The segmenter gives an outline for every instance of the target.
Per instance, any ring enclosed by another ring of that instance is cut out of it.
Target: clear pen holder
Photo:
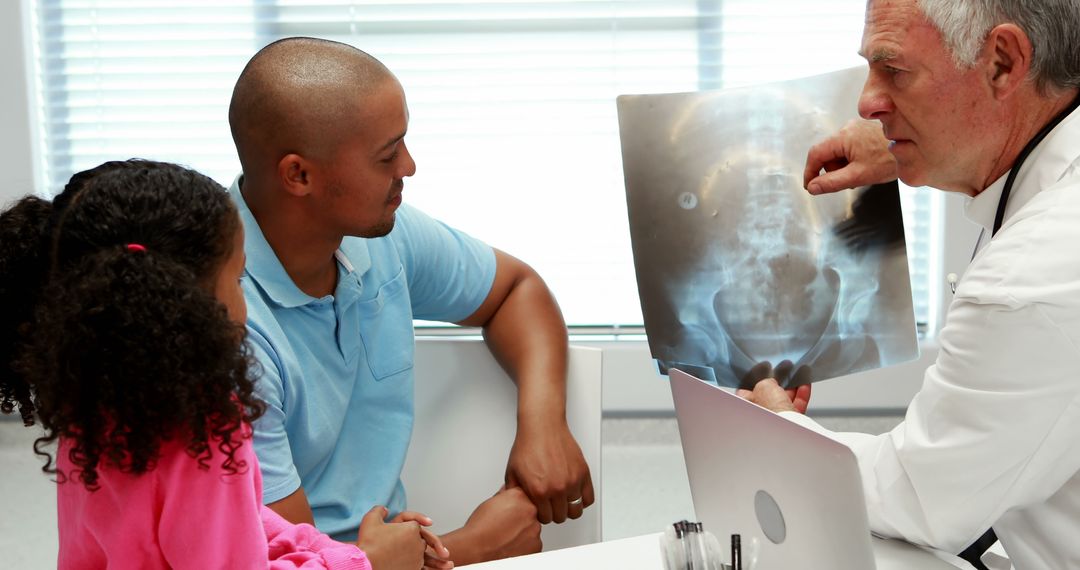
[[[682,521],[667,528],[659,540],[666,570],[734,570],[733,566],[723,561],[725,551],[716,537],[711,533],[702,529],[700,523],[692,523]]]

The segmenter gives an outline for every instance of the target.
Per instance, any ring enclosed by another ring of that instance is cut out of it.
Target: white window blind
[[[394,71],[405,87],[411,114],[408,142],[419,167],[416,176],[406,181],[405,199],[439,218],[531,263],[552,287],[570,325],[639,325],[641,321],[628,232],[614,97],[620,94],[692,91],[798,77],[862,64],[857,55],[865,3],[861,0],[569,0],[408,1],[202,0],[191,1],[83,0],[35,0],[33,12],[44,165],[50,192],[58,190],[72,173],[110,159],[141,157],[185,163],[228,185],[239,169],[227,124],[227,105],[236,77],[255,50],[278,38],[303,34],[347,42],[375,55]],[[933,313],[930,282],[936,254],[936,203],[926,191],[905,190],[904,203],[918,320],[926,323]]]

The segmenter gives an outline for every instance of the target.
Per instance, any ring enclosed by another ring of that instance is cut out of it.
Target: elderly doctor
[[[817,194],[897,177],[912,186],[926,185],[971,196],[965,214],[985,228],[978,252],[958,285],[939,338],[940,352],[898,428],[879,436],[828,432],[794,409],[805,408],[807,393],[787,394],[769,379],[742,396],[850,445],[858,458],[873,532],[955,552],[962,551],[992,527],[1017,570],[1080,568],[1080,252],[1080,111],[1076,111],[1080,73],[1080,0],[869,0],[860,54],[870,63],[869,76],[858,104],[861,117],[874,121],[854,123],[809,151],[806,182],[809,192]]]

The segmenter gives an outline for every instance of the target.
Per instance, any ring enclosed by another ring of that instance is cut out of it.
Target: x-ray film
[[[808,148],[855,117],[857,99],[867,71],[858,68],[802,79],[735,89],[690,93],[620,96],[617,101],[630,228],[639,294],[650,348],[662,374],[673,367],[728,387],[748,386],[762,378],[773,376],[787,387],[908,361],[919,356],[899,195],[896,182],[811,197],[801,186]]]

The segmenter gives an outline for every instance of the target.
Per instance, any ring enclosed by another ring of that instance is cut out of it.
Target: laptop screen
[[[875,568],[863,492],[855,456],[845,445],[798,425],[722,389],[674,368],[669,374],[695,512],[705,528],[723,540],[735,533],[741,536],[744,563],[756,561],[755,569],[827,568],[833,570],[866,570]]]

